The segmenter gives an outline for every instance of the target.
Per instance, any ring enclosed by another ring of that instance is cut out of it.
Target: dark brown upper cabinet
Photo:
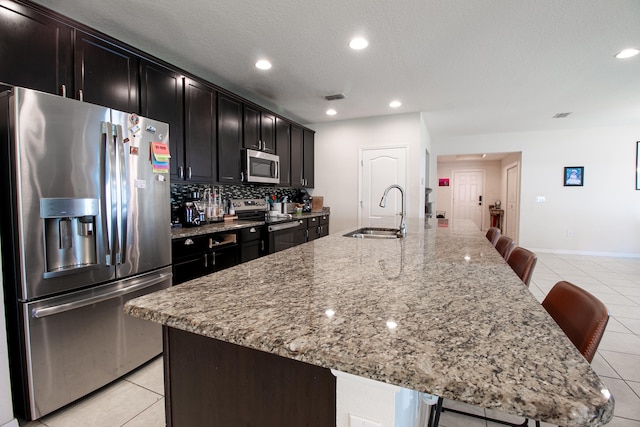
[[[109,107],[121,111],[139,113],[138,89],[139,73],[139,57],[134,54],[111,43],[95,37],[76,29],[76,37],[74,54],[75,60],[75,73],[75,98],[88,102]]]
[[[289,122],[278,117],[276,120],[276,153],[280,159],[280,185],[285,186],[291,186],[291,139],[290,130],[291,126]]]
[[[185,79],[185,166],[183,171],[178,170],[178,176],[188,180],[206,183],[212,183],[216,181],[217,150],[216,131],[217,101],[217,92],[212,88],[200,82],[190,79]]]
[[[150,118],[164,122],[169,124],[169,145],[171,157],[170,166],[170,172],[172,179],[180,179],[180,171],[184,177],[185,163],[183,109],[184,77],[178,73],[161,65],[141,59],[140,74],[140,93],[141,115]]]
[[[239,99],[226,95],[220,94],[218,108],[218,154],[220,161],[218,167],[218,181],[221,183],[233,183],[237,184],[242,182],[241,150],[243,145],[243,103]]]
[[[0,5],[0,50],[2,57],[0,64],[0,81],[8,86],[0,84],[0,89],[6,89],[11,86],[19,86],[55,94],[62,94],[64,89],[72,92],[72,28],[42,14],[17,3],[3,1]]]
[[[275,152],[275,115],[255,107],[244,104],[244,130],[243,147],[262,151],[271,152]]]
[[[304,129],[303,134],[303,183],[304,187],[313,188],[314,186],[314,148],[315,132],[308,129]]]

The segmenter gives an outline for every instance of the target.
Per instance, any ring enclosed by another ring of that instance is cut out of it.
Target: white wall
[[[640,257],[640,191],[635,191],[636,141],[640,140],[640,125],[629,127],[581,129],[573,130],[476,135],[433,140],[432,145],[434,155],[522,151],[521,173],[520,245],[539,251]],[[564,166],[585,166],[584,187],[563,187],[563,170]],[[546,203],[535,203],[536,196],[545,196]]]
[[[389,147],[408,146],[407,179],[408,184],[406,189],[408,218],[416,218],[424,215],[425,150],[430,150],[430,138],[419,113],[404,114],[307,125],[316,131],[315,140],[315,186],[311,195],[324,196],[324,205],[331,207],[330,232],[335,233],[349,231],[357,227],[358,211],[358,179],[360,171],[359,162],[360,149],[366,147]],[[435,172],[435,164],[431,169]]]

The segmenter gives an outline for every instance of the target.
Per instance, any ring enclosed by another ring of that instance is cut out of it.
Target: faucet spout
[[[391,189],[395,188],[399,190],[401,194],[402,204],[401,216],[400,231],[402,236],[406,236],[406,223],[405,219],[406,207],[406,200],[404,190],[401,186],[396,184],[392,184],[384,190],[384,192],[380,202],[379,206],[384,208],[386,204],[386,200],[388,193]]]

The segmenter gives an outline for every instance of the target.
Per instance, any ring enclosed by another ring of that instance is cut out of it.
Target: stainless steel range
[[[293,247],[306,242],[307,238],[307,229],[305,221],[291,214],[271,211],[269,209],[270,205],[263,199],[232,199],[231,204],[236,212],[239,220],[248,220],[265,221],[267,235],[265,241],[267,242],[266,253],[272,253]]]

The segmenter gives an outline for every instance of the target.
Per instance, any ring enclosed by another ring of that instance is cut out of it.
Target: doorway
[[[395,216],[401,212],[401,199],[399,191],[393,191],[388,194],[385,208],[381,208],[379,204],[384,191],[390,184],[397,184],[405,188],[405,197],[408,197],[406,181],[407,147],[377,147],[373,148],[364,148],[360,150],[359,203],[358,227],[396,227],[399,222]]]
[[[516,163],[507,167],[507,186],[506,193],[507,199],[505,217],[505,223],[503,229],[503,233],[514,240],[517,245],[518,238],[519,199],[519,174],[519,164]]]
[[[483,228],[483,201],[485,174],[485,170],[453,170],[453,177],[452,208],[453,208],[452,219],[471,219],[481,231]]]

